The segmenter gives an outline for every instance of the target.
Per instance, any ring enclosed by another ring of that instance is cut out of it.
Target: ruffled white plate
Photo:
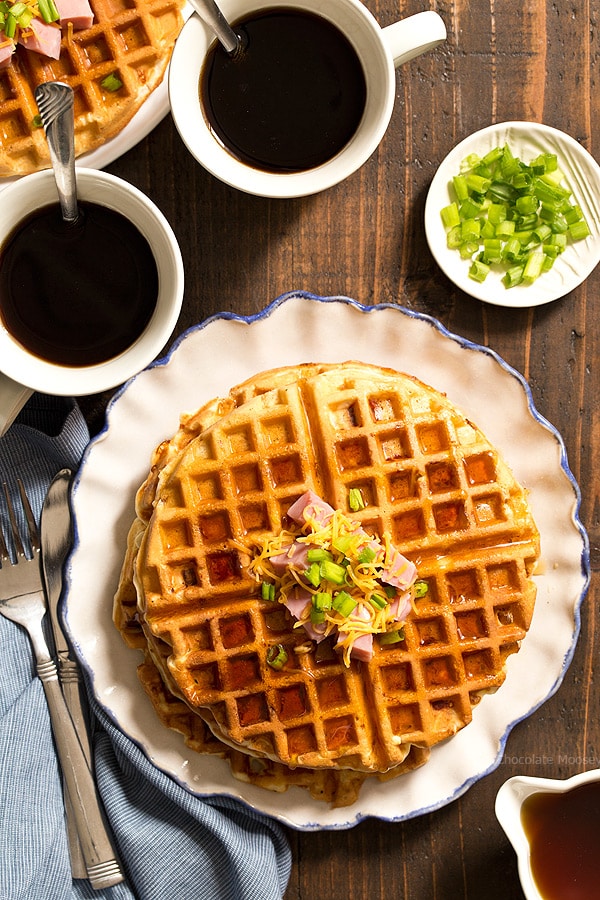
[[[446,805],[499,763],[510,729],[558,689],[571,658],[579,629],[579,608],[588,584],[589,558],[587,538],[578,518],[579,490],[570,472],[560,436],[536,411],[523,378],[491,351],[451,335],[436,320],[393,306],[364,307],[346,298],[318,298],[301,292],[282,296],[260,314],[249,319],[223,313],[190,330],[176,344],[170,354],[129,382],[109,405],[106,429],[89,446],[74,485],[76,541],[67,572],[66,618],[79,658],[90,675],[98,702],[156,765],[197,795],[228,794],[298,829],[346,828],[369,816],[391,821],[403,820]],[[180,736],[160,726],[135,673],[141,656],[127,648],[112,623],[112,604],[133,511],[134,493],[146,474],[152,448],[176,430],[180,412],[194,409],[255,373],[276,366],[312,361],[342,361],[353,358],[392,367],[413,374],[445,393],[479,425],[502,452],[518,478],[529,490],[533,511],[541,531],[544,567],[538,581],[538,598],[531,630],[518,654],[509,659],[507,681],[495,695],[485,697],[475,710],[473,723],[449,741],[435,748],[426,767],[383,785],[374,781],[365,785],[355,806],[332,810],[296,787],[281,795],[235,781],[226,762],[189,751]]]
[[[533,307],[559,299],[580,285],[600,261],[600,167],[592,156],[572,137],[552,127],[532,122],[505,122],[492,125],[469,136],[456,146],[442,162],[431,183],[426,202],[425,213],[426,236],[431,252],[439,266],[452,281],[467,294],[490,304],[518,308]],[[471,153],[483,155],[494,148],[508,143],[514,155],[526,163],[543,152],[557,153],[559,165],[573,194],[573,198],[582,208],[592,234],[586,239],[569,245],[550,270],[529,286],[521,285],[508,289],[501,283],[502,271],[492,271],[482,284],[468,276],[469,262],[461,259],[459,252],[448,248],[440,210],[451,202],[449,187],[452,177],[459,172],[462,161]]]

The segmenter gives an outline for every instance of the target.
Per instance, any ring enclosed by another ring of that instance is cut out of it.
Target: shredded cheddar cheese
[[[306,506],[304,522],[268,537],[255,548],[248,570],[258,581],[269,585],[268,595],[289,608],[297,620],[293,627],[304,627],[313,640],[321,640],[335,634],[337,649],[342,653],[345,664],[349,665],[357,641],[362,638],[399,630],[414,601],[415,570],[413,564],[400,555],[387,534],[381,539],[366,532],[359,523],[352,520],[338,509],[324,516]],[[405,584],[399,577],[409,576]]]

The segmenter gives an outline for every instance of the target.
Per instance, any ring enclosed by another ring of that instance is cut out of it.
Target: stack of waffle
[[[59,60],[55,60],[19,45],[8,66],[0,69],[0,177],[22,175],[51,166],[44,130],[40,126],[34,92],[39,83],[57,80],[68,83],[74,90],[75,112],[75,147],[77,156],[96,149],[121,132],[163,79],[175,41],[183,24],[182,12],[183,0],[89,0],[95,17],[91,27],[75,31],[68,27],[64,27]]]
[[[496,690],[504,680],[506,657],[517,651],[530,625],[536,595],[532,575],[539,553],[539,536],[523,490],[488,440],[446,397],[412,377],[354,361],[339,365],[304,365],[262,373],[182,420],[178,433],[155,450],[148,478],[140,488],[114,611],[115,622],[128,644],[145,652],[139,676],[163,724],[180,731],[191,748],[228,756],[235,776],[279,791],[294,783],[337,805],[352,803],[365,778],[393,778],[427,762],[431,748],[467,725],[482,694]],[[417,566],[419,582],[426,586],[403,624],[403,639],[392,644],[375,639],[372,659],[345,661],[328,642],[314,643],[281,603],[263,598],[250,564],[258,547],[287,527],[289,506],[308,490],[314,492],[377,539],[387,540]],[[285,665],[275,670],[267,661],[272,646],[285,647]],[[357,511],[348,499],[357,490],[365,501]]]

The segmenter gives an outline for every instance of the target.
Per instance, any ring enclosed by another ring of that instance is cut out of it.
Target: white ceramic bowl
[[[600,168],[595,160],[580,144],[567,134],[543,124],[528,122],[505,122],[490,126],[467,137],[452,150],[440,165],[431,183],[425,206],[425,231],[430,250],[438,264],[451,281],[467,294],[494,305],[524,308],[540,305],[559,299],[580,285],[600,261]],[[482,155],[494,148],[508,143],[514,155],[526,163],[543,152],[557,153],[558,163],[577,202],[582,208],[591,232],[587,239],[569,245],[566,250],[555,262],[551,270],[538,278],[532,285],[507,288],[501,283],[502,272],[491,272],[482,284],[468,276],[469,262],[460,258],[459,251],[447,248],[446,234],[440,215],[441,209],[451,202],[449,187],[452,177],[459,173],[461,162],[472,153]]]
[[[593,769],[564,780],[525,776],[515,776],[509,779],[502,785],[497,794],[495,808],[496,816],[512,845],[517,855],[519,876],[523,890],[527,900],[545,900],[534,882],[530,861],[530,845],[521,818],[521,812],[524,801],[534,794],[542,793],[563,794],[582,785],[600,781],[600,769]]]

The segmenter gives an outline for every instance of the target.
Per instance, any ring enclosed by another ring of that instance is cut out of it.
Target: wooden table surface
[[[424,199],[437,166],[458,141],[491,123],[512,120],[543,122],[567,132],[595,156],[600,156],[600,122],[598,103],[600,0],[520,0],[441,0],[433,5],[447,23],[448,43],[405,66],[397,75],[397,101],[390,127],[379,149],[354,177],[318,196],[286,202],[251,197],[224,186],[203,170],[185,150],[169,116],[135,148],[107,168],[145,190],[168,217],[180,242],[186,271],[186,294],[177,333],[219,311],[253,314],[286,290],[300,289],[323,295],[347,295],[365,304],[393,303],[435,316],[450,330],[495,350],[529,380],[537,408],[564,436],[571,468],[582,490],[581,516],[590,536],[594,579],[598,563],[599,515],[595,480],[600,462],[600,429],[595,361],[600,350],[599,267],[579,289],[554,304],[520,311],[484,305],[459,291],[438,269],[428,249],[423,227]],[[508,900],[521,897],[515,857],[494,816],[494,797],[501,783],[516,772],[562,778],[600,765],[600,687],[596,681],[600,631],[596,626],[596,584],[594,580],[583,608],[581,633],[574,658],[557,693],[511,732],[501,764],[460,798],[439,810],[397,825],[370,819],[347,831],[290,833],[294,862],[286,900],[402,898],[406,900]],[[364,0],[381,25],[423,9],[418,0]],[[101,426],[105,397],[83,400],[92,430]]]

